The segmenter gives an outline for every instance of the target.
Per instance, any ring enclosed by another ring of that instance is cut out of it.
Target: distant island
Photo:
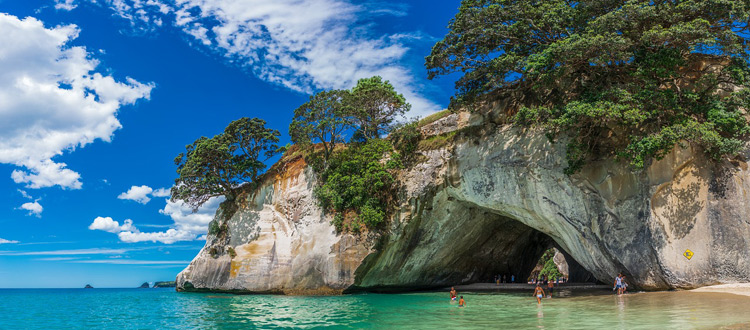
[[[87,289],[93,289],[93,286],[89,285],[91,284],[86,284],[84,288]]]
[[[138,287],[140,288],[150,288],[150,286],[148,282],[144,282],[141,286]]]
[[[175,287],[175,281],[160,281],[154,283],[153,288],[166,288]]]

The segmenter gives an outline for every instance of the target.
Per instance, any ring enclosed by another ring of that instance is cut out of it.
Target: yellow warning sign
[[[694,255],[694,254],[691,250],[687,249],[683,254],[683,256],[685,256],[689,261]]]

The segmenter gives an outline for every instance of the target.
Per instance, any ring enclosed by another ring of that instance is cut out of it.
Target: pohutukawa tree
[[[178,176],[171,191],[173,201],[182,200],[195,211],[212,197],[223,196],[231,200],[236,196],[236,189],[243,184],[249,182],[255,182],[260,174],[266,166],[263,162],[277,153],[280,132],[265,127],[265,121],[255,118],[251,119],[243,118],[229,124],[224,132],[211,138],[202,137],[186,147],[186,152],[178,155],[175,159]]]
[[[320,92],[310,97],[309,101],[297,108],[294,112],[294,118],[288,129],[293,142],[302,147],[309,147],[315,143],[320,142],[323,147],[323,157],[326,164],[337,144],[345,142],[344,132],[352,127],[352,111],[343,101],[351,94],[347,90],[333,90]]]
[[[518,124],[544,128],[551,140],[563,134],[568,137],[568,173],[573,173],[592,155],[614,155],[629,162],[637,168],[642,167],[651,159],[664,157],[677,145],[688,143],[700,148],[716,159],[737,153],[750,130],[744,114],[750,99],[746,85],[749,72],[748,67],[750,0],[590,0],[576,1],[554,0],[463,0],[456,18],[450,22],[448,35],[434,46],[426,61],[430,78],[459,71],[465,74],[456,82],[457,92],[450,105],[455,108],[491,97],[523,96],[515,119]]]
[[[351,106],[358,130],[357,134],[364,140],[378,138],[390,131],[391,126],[398,117],[401,117],[410,109],[411,105],[407,103],[403,95],[397,92],[389,81],[383,81],[379,75],[373,77],[360,79],[352,90],[350,96],[346,99],[347,103]]]

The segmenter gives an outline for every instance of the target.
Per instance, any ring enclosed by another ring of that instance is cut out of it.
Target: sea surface
[[[462,309],[449,300],[447,293],[437,292],[398,294],[364,294],[322,297],[177,293],[172,288],[157,289],[0,289],[0,329],[296,329],[328,328],[333,329],[365,328],[370,329],[685,329],[750,328],[750,298],[726,294],[686,292],[637,293],[620,296],[600,292],[596,294],[562,291],[538,305],[530,292],[480,293],[462,293],[468,305]]]

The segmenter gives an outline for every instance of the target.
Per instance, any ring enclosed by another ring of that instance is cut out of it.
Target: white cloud
[[[169,188],[161,188],[153,190],[152,195],[154,197],[167,197],[171,196],[171,189]]]
[[[33,199],[33,197],[29,195],[26,191],[19,189],[16,190],[25,198],[28,199]]]
[[[4,238],[0,238],[0,244],[12,244],[19,243],[19,241],[3,239]]]
[[[42,214],[43,209],[42,205],[37,202],[39,201],[36,201],[32,202],[28,202],[23,204],[18,208],[29,211],[28,215],[35,215],[33,216],[41,217],[41,212]]]
[[[78,6],[75,4],[76,0],[56,0],[55,3],[55,8],[59,10],[65,10],[69,11],[76,8]]]
[[[196,235],[188,231],[169,229],[164,232],[152,232],[146,233],[125,231],[118,234],[119,239],[124,242],[131,243],[148,241],[159,242],[166,244],[171,244],[180,241],[191,241],[196,239]]]
[[[200,44],[226,57],[231,62],[247,68],[261,79],[304,93],[311,93],[319,89],[351,88],[359,78],[381,75],[403,93],[414,107],[409,116],[421,116],[439,110],[440,106],[420,94],[421,87],[413,78],[414,73],[400,62],[410,49],[402,43],[405,34],[378,35],[366,19],[376,15],[405,16],[406,6],[345,0],[178,0],[103,0],[120,16],[130,21],[136,29],[147,31],[159,28],[164,21],[170,22]]]
[[[126,192],[120,194],[117,198],[127,200],[132,200],[142,204],[146,204],[151,200],[148,196],[153,190],[151,187],[144,185],[140,186],[133,186]]]
[[[181,202],[174,202],[167,200],[164,208],[158,212],[171,217],[174,223],[170,228],[164,231],[150,232],[142,232],[138,230],[131,220],[125,220],[122,226],[110,217],[97,217],[94,221],[88,228],[92,230],[101,230],[118,234],[118,238],[123,242],[132,243],[149,241],[170,244],[181,241],[205,240],[205,235],[208,229],[208,225],[213,218],[221,202],[224,202],[224,197],[215,197],[210,199],[203,206],[199,208],[197,212],[193,213],[190,207]],[[160,227],[160,225],[144,225],[144,227]]]
[[[122,225],[119,224],[119,222],[114,220],[110,217],[98,217],[89,225],[88,229],[93,230],[99,230],[106,231],[112,233],[118,233],[124,231],[132,231],[136,232],[139,230],[133,225],[133,221],[129,219],[124,220]]]
[[[142,204],[146,204],[152,199],[148,196],[155,197],[167,197],[171,195],[170,188],[163,188],[155,189],[145,185],[140,186],[133,186],[126,192],[120,194],[117,198],[127,200],[132,200]]]
[[[21,19],[11,15],[0,13],[0,57],[0,162],[21,167],[12,172],[11,177],[17,183],[24,184],[29,188],[39,188],[55,186],[71,189],[80,189],[82,185],[80,174],[67,168],[66,164],[53,161],[54,157],[99,140],[109,142],[115,130],[122,126],[115,116],[121,107],[149,97],[153,85],[140,83],[130,78],[123,82],[95,71],[98,63],[84,47],[68,45],[71,41],[77,38],[79,31],[75,25],[60,26],[45,29],[43,22],[33,17]],[[59,9],[74,8],[75,1],[57,1]]]

